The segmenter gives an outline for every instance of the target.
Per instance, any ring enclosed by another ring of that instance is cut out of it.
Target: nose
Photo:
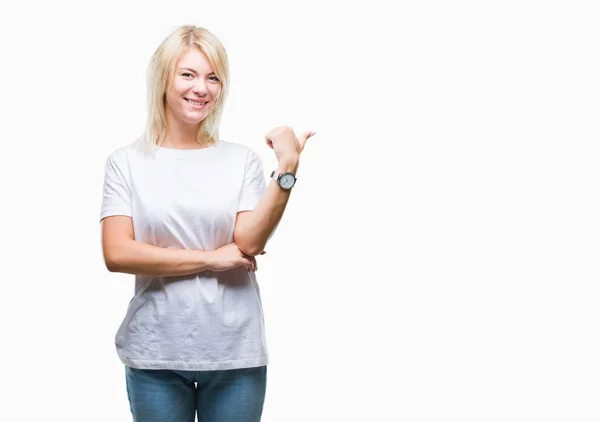
[[[195,84],[194,85],[192,89],[193,93],[201,97],[205,96],[207,93],[207,88],[205,83],[203,82],[199,82]]]

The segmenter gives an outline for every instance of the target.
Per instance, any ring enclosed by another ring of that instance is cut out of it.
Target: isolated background
[[[596,421],[600,419],[598,273],[599,232],[598,163],[600,76],[598,12],[593,1],[411,1],[385,5],[383,1],[232,2],[220,1],[29,2],[2,6],[0,11],[2,182],[2,380],[4,395],[0,421],[130,421],[123,369],[114,349],[114,336],[133,292],[133,276],[108,273],[101,260],[99,215],[104,161],[110,152],[138,137],[145,122],[146,66],[155,48],[175,26],[189,23],[207,27],[223,41],[231,60],[232,86],[220,137],[255,148],[268,174],[276,162],[263,134],[280,124],[317,132],[303,154],[296,186],[280,227],[258,264],[271,358],[264,422],[325,421],[456,421],[467,422]]]

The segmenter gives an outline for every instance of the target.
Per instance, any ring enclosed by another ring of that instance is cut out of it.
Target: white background
[[[459,421],[464,422],[599,421],[600,413],[599,273],[599,185],[600,39],[599,14],[592,1],[408,1],[384,6],[384,2],[236,2],[219,0],[144,2],[28,2],[2,6],[0,13],[1,65],[2,295],[2,421],[130,421],[123,368],[114,349],[114,336],[134,290],[132,276],[107,272],[101,256],[99,215],[104,162],[109,153],[139,136],[145,123],[145,71],[152,52],[175,26],[191,23],[208,28],[223,41],[231,60],[232,86],[220,137],[250,146],[260,154],[267,174],[276,163],[263,135],[279,124],[316,132],[303,153],[297,184],[280,227],[258,263],[271,359],[263,422],[326,421]]]

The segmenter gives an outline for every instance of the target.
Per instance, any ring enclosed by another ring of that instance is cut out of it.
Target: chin
[[[206,116],[206,113],[202,113],[198,114],[188,114],[184,116],[184,120],[186,123],[193,124],[198,124],[204,120]]]

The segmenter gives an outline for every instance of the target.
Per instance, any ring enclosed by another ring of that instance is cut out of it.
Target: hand
[[[267,145],[274,150],[278,162],[285,161],[297,161],[304,148],[306,142],[309,137],[314,136],[315,132],[309,131],[305,131],[299,141],[297,138],[292,128],[288,126],[281,126],[273,129],[266,134],[265,137]]]
[[[255,272],[257,269],[257,265],[255,257],[247,255],[241,252],[235,243],[231,243],[208,253],[210,254],[209,262],[210,262],[209,266],[212,271],[224,271],[238,267],[245,267],[250,272]]]

